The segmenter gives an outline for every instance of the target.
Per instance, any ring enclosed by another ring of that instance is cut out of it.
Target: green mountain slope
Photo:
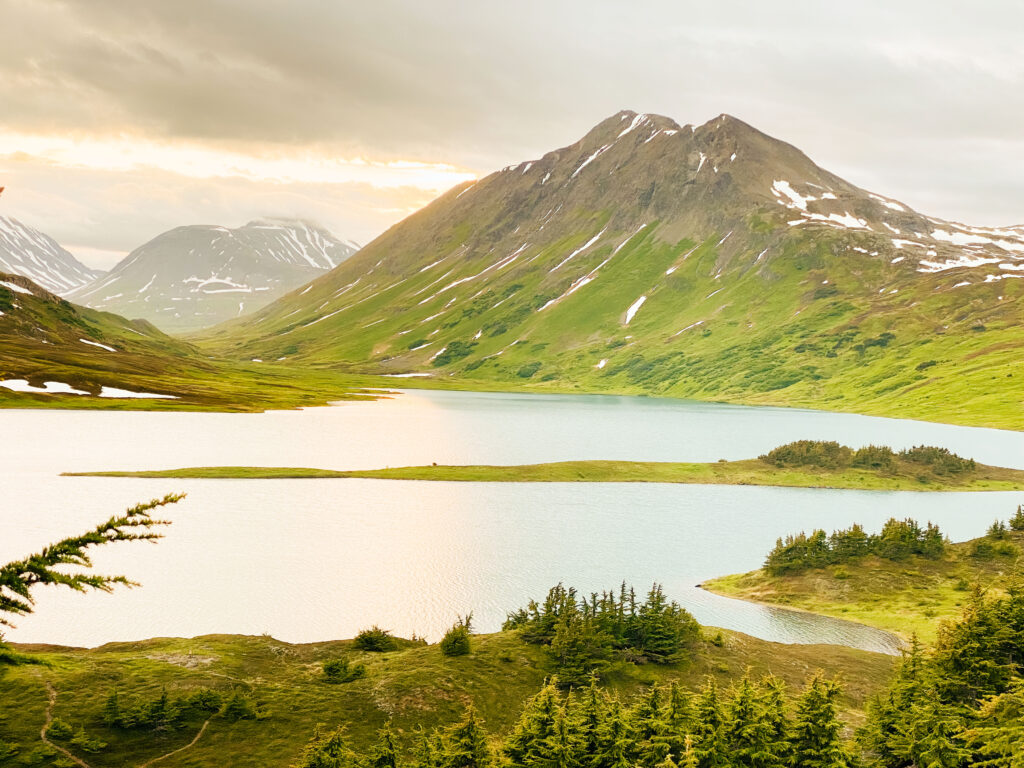
[[[240,360],[256,357],[370,373],[419,373],[452,385],[651,393],[684,397],[801,405],[1016,428],[1024,426],[1020,356],[1024,230],[975,228],[928,218],[898,202],[861,190],[817,166],[799,151],[725,114],[701,126],[681,126],[666,117],[623,112],[602,122],[577,143],[452,190],[384,234],[338,268],[247,318],[220,326],[196,338],[200,345]]]
[[[131,408],[249,410],[320,403],[326,398],[353,396],[348,379],[283,368],[267,371],[254,363],[226,363],[210,359],[191,344],[169,337],[144,320],[129,321],[117,315],[77,306],[43,289],[25,277],[0,273],[0,407]]]

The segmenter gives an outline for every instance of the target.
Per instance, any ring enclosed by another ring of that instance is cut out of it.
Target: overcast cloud
[[[861,186],[898,198],[925,213],[980,224],[1024,224],[1024,6],[1013,2],[938,3],[915,0],[837,4],[817,0],[773,2],[444,1],[216,0],[0,0],[0,185],[8,185],[0,211],[36,226],[98,264],[175,225],[201,222],[237,225],[257,216],[299,216],[321,221],[343,237],[366,241],[455,182],[572,142],[599,120],[623,108],[667,114],[682,123],[702,122],[725,111],[805,150],[816,162]],[[216,172],[201,173],[181,160],[186,150],[254,158],[252,162],[211,163]],[[103,167],[117,146],[138,148],[128,170]],[[290,169],[307,162],[318,172],[252,172],[270,158]],[[63,152],[46,154],[39,140],[63,142]]]

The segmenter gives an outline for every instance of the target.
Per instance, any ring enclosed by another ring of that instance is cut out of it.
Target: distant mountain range
[[[859,188],[821,168],[797,149],[725,114],[702,125],[680,125],[669,118],[625,111],[604,120],[578,142],[455,188],[385,233],[339,267],[254,314],[203,333],[204,343],[223,354],[344,366],[355,371],[424,375],[521,387],[648,392],[677,396],[808,405],[926,417],[972,411],[1019,423],[1024,411],[1014,374],[1024,375],[1021,298],[1024,273],[1024,227],[971,227],[922,215],[901,202]]]
[[[12,218],[0,216],[0,272],[23,275],[33,280],[40,286],[53,293],[64,294],[89,283],[102,275],[101,271],[88,268],[50,237]]]
[[[258,220],[236,229],[204,225],[182,226],[162,234],[131,252],[126,258],[105,275],[67,294],[75,302],[130,317],[147,319],[165,331],[178,332],[197,329],[249,313],[342,263],[358,250],[357,244],[340,240],[322,228],[301,221]]]

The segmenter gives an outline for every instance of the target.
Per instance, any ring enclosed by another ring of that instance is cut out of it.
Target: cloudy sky
[[[239,225],[259,216],[299,217],[319,221],[343,237],[365,242],[455,183],[573,142],[599,120],[624,108],[667,114],[682,123],[701,123],[725,111],[805,150],[817,163],[863,187],[895,197],[930,215],[979,224],[1024,224],[1024,6],[1017,2],[936,3],[926,0],[826,3],[819,0],[611,2],[600,0],[372,0],[0,0],[0,186],[7,186],[0,210],[50,234],[92,266],[107,267],[129,250],[172,226],[191,223]]]

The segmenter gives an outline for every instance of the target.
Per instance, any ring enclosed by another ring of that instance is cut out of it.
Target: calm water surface
[[[175,521],[160,544],[109,547],[95,557],[98,570],[127,573],[144,588],[83,596],[48,590],[40,592],[37,611],[7,635],[14,641],[94,645],[109,641],[212,633],[263,633],[294,642],[348,637],[371,623],[435,638],[460,614],[473,609],[480,631],[496,630],[505,614],[560,580],[586,591],[615,587],[623,579],[644,588],[656,579],[703,622],[782,642],[831,642],[878,650],[893,649],[891,637],[861,626],[719,598],[694,588],[701,579],[756,568],[779,534],[817,526],[832,529],[858,521],[875,530],[892,515],[934,520],[955,540],[979,535],[996,516],[1008,517],[1024,493],[892,493],[744,487],[619,484],[484,484],[359,480],[212,481],[61,478],[59,472],[113,469],[150,469],[217,464],[362,468],[429,463],[521,463],[572,459],[705,460],[748,458],[795,438],[835,439],[848,444],[939,444],[987,463],[1024,468],[1024,434],[821,412],[604,396],[551,396],[409,391],[393,399],[290,412],[226,414],[0,411],[0,562],[20,556],[143,499],[178,490],[190,495],[166,515]]]

